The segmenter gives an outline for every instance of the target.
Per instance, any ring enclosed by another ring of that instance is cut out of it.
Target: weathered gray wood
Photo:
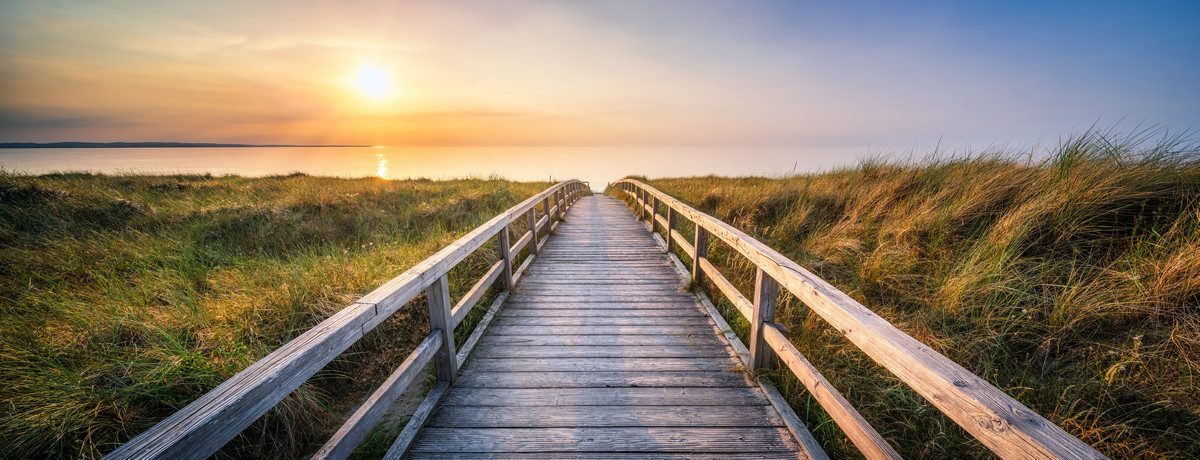
[[[759,378],[758,382],[770,404],[777,412],[783,422],[799,443],[808,457],[814,460],[828,460],[829,458],[827,454],[790,406],[783,396],[772,383],[764,378]]]
[[[428,427],[495,428],[524,428],[528,427],[569,428],[650,426],[689,427],[783,427],[783,422],[770,406],[748,406],[726,405],[653,407],[639,406],[562,406],[552,407],[508,406],[482,408],[470,406],[447,406],[443,405],[429,422]]]
[[[695,252],[694,248],[679,231],[673,228],[671,232],[672,244],[680,249],[690,258],[695,258]]]
[[[633,371],[581,372],[484,372],[477,371],[468,366],[462,373],[455,387],[524,388],[567,388],[590,387],[722,387],[747,386],[755,384],[742,372],[655,371],[651,370]]]
[[[742,293],[717,270],[706,257],[706,259],[699,259],[702,271],[719,291],[737,308],[744,318],[748,320],[752,320],[754,313],[754,308],[752,303],[742,295]]]
[[[775,362],[773,358],[774,354],[767,344],[763,333],[764,323],[773,323],[775,314],[778,291],[778,284],[759,268],[756,275],[754,305],[754,309],[751,318],[751,335],[749,345],[751,359],[750,364],[750,371],[773,368]]]
[[[436,331],[427,337],[350,417],[334,435],[313,455],[312,459],[345,459],[369,433],[392,404],[411,383],[441,347],[443,338]]]
[[[1034,457],[1047,458],[1105,458],[1102,454],[1034,412],[1002,391],[901,331],[842,292],[767,246],[727,224],[694,209],[638,181],[624,180],[642,188],[651,196],[678,210],[682,216],[701,226],[748,259],[842,333],[860,349],[903,381],[999,456],[1010,458]]]
[[[711,358],[622,358],[472,358],[472,368],[481,372],[520,369],[527,372],[607,372],[627,370],[684,371],[736,371],[739,365],[731,359]]]
[[[762,393],[747,386],[719,387],[675,387],[671,388],[653,387],[533,388],[523,389],[501,388],[465,388],[456,386],[446,397],[442,405],[453,405],[479,407],[481,412],[488,410],[484,406],[504,407],[509,406],[523,407],[546,406],[550,407],[571,406],[764,406],[770,404]]]
[[[665,308],[661,305],[655,304],[648,304],[646,308],[599,309],[563,308],[523,308],[507,309],[499,316],[504,317],[567,317],[572,318],[595,317],[622,317],[626,318],[637,317],[706,317],[703,313],[697,310],[690,305],[682,305],[672,308]]]
[[[490,334],[480,339],[486,346],[515,345],[521,345],[532,348],[547,346],[619,346],[652,348],[661,347],[720,345],[721,343],[716,337],[709,335],[538,335],[531,336]]]
[[[632,459],[643,460],[649,458],[657,460],[693,460],[699,458],[710,460],[792,460],[808,458],[799,452],[740,452],[735,454],[721,453],[705,453],[701,455],[690,453],[672,453],[656,452],[651,455],[644,453],[598,452],[586,452],[518,453],[501,452],[473,453],[451,452],[449,453],[431,452],[410,453],[407,458],[415,460],[420,459],[450,459],[455,460],[478,459],[514,459],[523,460],[546,459],[580,459],[628,460]]]
[[[705,278],[701,263],[701,261],[707,262],[708,242],[708,232],[702,227],[696,224],[694,251],[692,255],[692,267],[691,271],[692,279],[696,286],[703,286]]]
[[[438,380],[453,383],[456,379],[458,373],[452,320],[451,316],[447,275],[444,275],[426,289],[430,329],[442,336],[442,342],[436,354],[434,361]]]
[[[500,288],[503,290],[511,290],[514,284],[513,276],[512,255],[510,244],[509,226],[505,226],[497,235],[497,248],[498,262],[502,263],[502,267],[499,279],[500,281]]]
[[[449,382],[440,381],[435,384],[409,420],[405,427],[384,456],[384,460],[398,460],[404,457],[416,437],[438,405],[449,388]]]
[[[548,335],[667,335],[690,336],[702,336],[711,334],[711,328],[707,326],[681,326],[675,325],[673,326],[509,326],[496,328],[490,333],[498,335],[520,335],[525,336]]]
[[[470,311],[487,290],[498,278],[503,276],[505,266],[503,260],[496,262],[489,270],[464,296],[456,306],[452,309],[451,316],[451,329],[456,328],[461,321],[468,315]]]
[[[504,303],[508,294],[507,292],[503,292],[498,295],[466,341],[464,341],[463,346],[457,351],[456,360],[460,369],[461,369],[465,362],[479,342],[488,328],[491,322],[500,310]]]
[[[668,209],[668,215],[664,233],[666,237],[666,252],[673,252],[675,248],[675,243],[676,239],[675,237],[678,233],[676,230],[676,225],[678,213],[672,209]]]
[[[686,345],[671,347],[659,347],[655,348],[640,346],[619,345],[599,346],[547,346],[533,347],[525,345],[490,345],[475,354],[480,358],[559,358],[567,357],[644,358],[689,358],[732,357],[724,344],[715,343],[706,345]]]
[[[527,223],[529,235],[534,244],[530,248],[530,255],[536,255],[538,247],[536,243],[538,236],[537,237],[538,229],[536,215],[537,215],[536,210],[531,208],[527,214]],[[523,236],[522,240],[524,240]]]
[[[683,452],[695,454],[741,452],[768,452],[797,451],[799,447],[785,428],[771,427],[671,428],[649,427],[613,428],[427,428],[412,448],[413,452],[576,452]]]
[[[504,317],[496,321],[497,327],[504,326],[704,326],[708,324],[707,318],[700,316],[691,316],[675,317],[671,316],[653,317],[632,317],[604,316],[570,317],[546,317],[524,316],[522,317]]]
[[[813,396],[867,459],[897,459],[901,458],[894,449],[857,411],[790,342],[781,332],[772,325],[766,325],[763,330],[763,337],[805,386]]]

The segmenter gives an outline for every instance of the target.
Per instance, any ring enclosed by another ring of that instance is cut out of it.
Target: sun
[[[349,78],[350,86],[359,92],[363,97],[374,100],[382,100],[387,98],[393,94],[394,90],[394,86],[391,78],[387,70],[375,64],[362,64]]]

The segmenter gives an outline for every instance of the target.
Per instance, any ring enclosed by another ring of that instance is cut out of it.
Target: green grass
[[[1000,151],[911,163],[871,160],[854,167],[818,174],[779,178],[686,178],[651,180],[647,183],[741,229],[815,272],[907,333],[975,373],[1112,458],[1200,458],[1200,146],[1191,137],[1161,137],[1157,130],[1128,135],[1092,131],[1063,141],[1042,161],[1026,153]],[[795,333],[792,341],[906,458],[986,458],[992,455],[977,441],[870,359],[789,294],[783,294],[778,319]],[[858,455],[856,450],[793,376],[776,370],[772,377],[834,458]],[[753,283],[754,267],[719,242],[710,251],[717,266],[747,295]],[[744,340],[747,324],[726,301],[721,308]]]
[[[258,178],[195,176],[110,176],[86,174],[18,175],[0,172],[0,458],[94,458],[111,450],[337,311],[510,206],[548,187],[549,183],[514,183],[500,180],[398,181],[323,178],[298,175]],[[313,378],[219,452],[224,457],[276,458],[309,455],[338,427],[346,414],[428,334],[423,297],[416,299]],[[457,300],[496,258],[493,242],[451,272],[452,296]],[[458,333],[464,336],[477,319],[469,319]]]

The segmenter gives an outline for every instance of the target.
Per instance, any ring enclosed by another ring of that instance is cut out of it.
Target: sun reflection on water
[[[380,178],[385,180],[389,179],[389,169],[387,165],[387,161],[383,153],[376,153],[377,164],[376,175]]]

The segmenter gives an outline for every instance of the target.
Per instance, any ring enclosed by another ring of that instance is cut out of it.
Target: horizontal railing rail
[[[900,330],[836,288],[784,256],[741,231],[666,194],[639,181],[627,179],[613,184],[631,197],[639,218],[647,221],[652,232],[661,227],[668,253],[677,248],[692,259],[691,276],[697,286],[707,279],[750,323],[749,366],[752,371],[772,367],[776,356],[791,370],[853,443],[868,459],[899,458],[897,453],[795,347],[789,339],[790,333],[774,321],[778,287],[786,289],[849,339],[858,348],[905,383],[1001,458],[1105,458],[1102,454],[979,377]],[[756,266],[756,280],[752,302],[744,296],[707,258],[710,237],[715,237]],[[690,220],[695,226],[694,243],[689,243],[677,229],[680,219]]]
[[[492,314],[562,218],[563,212],[589,189],[584,181],[563,181],[509,209],[287,343],[104,457],[115,459],[138,458],[200,459],[209,457],[358,340],[423,291],[427,297],[431,332],[312,458],[345,459],[366,436],[393,403],[427,364],[434,361],[438,381],[387,454],[389,459],[401,457],[417,431],[450,384],[457,378],[458,367],[477,341],[490,316],[486,316],[460,352],[455,350],[454,330],[495,282],[503,289],[488,315]],[[450,303],[448,272],[493,238],[497,240],[498,259],[455,306]],[[529,229],[511,246],[509,225],[524,218]],[[521,267],[513,271],[513,258],[528,245],[530,251]]]

